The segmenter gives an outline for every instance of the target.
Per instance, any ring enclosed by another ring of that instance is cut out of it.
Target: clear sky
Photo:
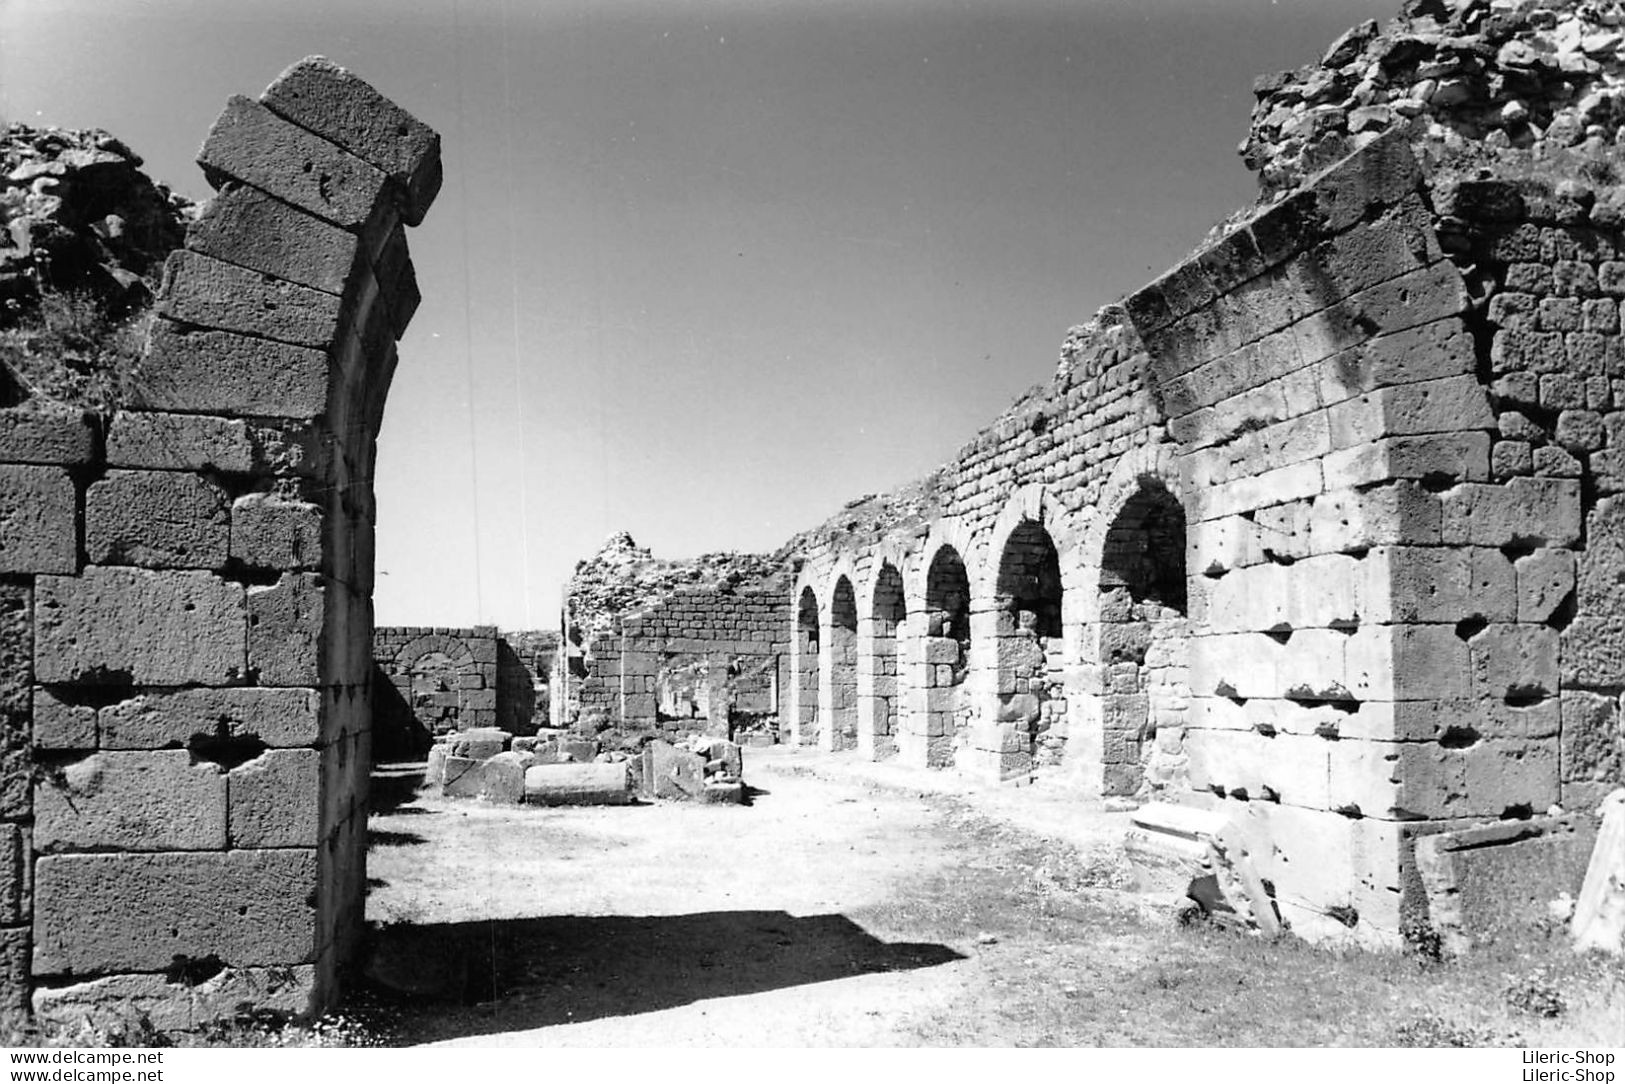
[[[209,192],[191,159],[229,94],[258,94],[285,65],[316,52],[349,67],[442,133],[447,182],[428,219],[410,238],[424,301],[404,342],[379,446],[378,623],[553,627],[562,581],[610,533],[623,529],[664,557],[771,548],[862,494],[882,491],[934,468],[1026,388],[1049,378],[1065,330],[1178,261],[1255,189],[1234,148],[1246,136],[1253,74],[1310,63],[1349,25],[1396,12],[1398,0],[442,0],[0,0],[0,116],[32,123],[110,129],[143,156],[153,177],[197,199]]]

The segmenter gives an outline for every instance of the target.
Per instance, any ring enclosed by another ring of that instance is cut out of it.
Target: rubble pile
[[[1608,159],[1625,134],[1625,4],[1546,0],[1406,0],[1398,17],[1381,27],[1372,19],[1341,35],[1318,61],[1295,70],[1257,78],[1250,134],[1239,150],[1248,167],[1259,175],[1262,202],[1271,202],[1389,128],[1402,127],[1426,171],[1468,173],[1490,163],[1503,175],[1521,162],[1528,170],[1612,184],[1617,180]]]
[[[533,737],[516,737],[497,728],[471,728],[441,738],[429,753],[424,786],[448,797],[479,798],[504,804],[565,805],[628,804],[635,798],[689,800],[718,804],[741,804],[744,800],[741,747],[728,740],[698,735],[673,743],[654,738],[637,750],[603,750],[598,741],[563,731],[545,730]]]
[[[43,291],[89,294],[114,316],[148,305],[154,294],[164,259],[183,242],[186,225],[197,213],[194,205],[141,172],[142,159],[115,137],[99,129],[77,130],[12,123],[0,131],[0,318],[0,329],[14,326],[34,310]]]

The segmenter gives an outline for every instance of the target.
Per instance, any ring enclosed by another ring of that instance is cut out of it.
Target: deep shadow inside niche
[[[1102,589],[1125,588],[1134,603],[1154,602],[1183,616],[1187,607],[1185,564],[1186,517],[1176,497],[1158,480],[1146,479],[1137,493],[1124,505],[1107,533],[1102,559],[1101,583]]]

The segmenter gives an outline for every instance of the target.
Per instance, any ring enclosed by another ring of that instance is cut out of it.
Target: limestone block
[[[427,757],[424,779],[424,787],[439,788],[445,783],[446,763],[448,755],[448,746],[438,742],[430,748]]]
[[[1461,375],[1416,383],[1380,388],[1334,405],[1328,411],[1333,445],[1338,448],[1353,448],[1388,436],[1459,432],[1465,429],[1489,429],[1495,426],[1486,391],[1473,375]]]
[[[1490,434],[1482,432],[1387,437],[1369,444],[1330,453],[1322,463],[1326,491],[1368,486],[1393,479],[1481,481],[1489,477]]]
[[[315,690],[299,688],[202,688],[146,693],[102,708],[98,716],[103,749],[151,749],[187,744],[198,738],[234,740],[253,739],[275,748],[313,745],[319,738],[319,695]]]
[[[1463,817],[1498,817],[1517,809],[1545,810],[1557,802],[1559,795],[1557,743],[1547,740],[1481,739],[1458,745],[1417,742],[1398,743],[1393,747],[1399,758],[1394,778],[1399,781],[1390,810],[1373,810],[1374,815],[1395,819]]]
[[[1510,624],[1490,624],[1467,640],[1473,680],[1472,691],[1474,696],[1489,700],[1555,695],[1559,685],[1558,632],[1544,625]]]
[[[1579,615],[1560,633],[1561,677],[1564,686],[1607,687],[1625,684],[1625,614],[1614,613],[1606,616]]]
[[[1271,470],[1255,475],[1234,479],[1224,485],[1200,494],[1198,505],[1201,519],[1212,519],[1241,514],[1284,501],[1313,497],[1323,492],[1321,461],[1309,461]]]
[[[1366,700],[1342,705],[1358,709],[1323,715],[1316,732],[1334,734],[1346,741],[1462,741],[1474,738],[1552,739],[1559,734],[1558,704],[1554,697],[1529,702],[1462,698],[1448,699],[1423,699],[1403,701]]]
[[[523,781],[525,803],[538,805],[580,805],[625,804],[632,800],[629,775],[626,761],[621,763],[547,764],[534,765],[525,770]]]
[[[439,189],[442,177],[439,135],[351,72],[321,57],[308,57],[285,70],[267,89],[260,100],[272,111],[350,151],[382,171],[397,189],[402,218],[411,225],[419,224]]]
[[[1620,585],[1625,582],[1625,497],[1609,496],[1598,500],[1586,519],[1586,548],[1578,559],[1577,602],[1581,613],[1601,615],[1612,613],[1617,606]]]
[[[449,755],[482,760],[497,755],[508,748],[513,739],[511,734],[506,731],[494,728],[473,728],[462,730],[451,736],[448,745]]]
[[[509,752],[472,762],[453,777],[454,766],[462,769],[460,762],[471,758],[448,757],[446,779],[443,791],[449,797],[476,797],[502,803],[518,803],[523,799],[525,791],[524,783],[528,762],[526,754]]]
[[[1188,772],[1192,788],[1262,797],[1262,772],[1265,761],[1273,747],[1270,739],[1252,731],[1211,731],[1193,730],[1186,735],[1185,750],[1189,758]]]
[[[161,685],[241,683],[245,673],[246,624],[243,588],[208,573],[91,567],[78,577],[43,576],[38,579],[35,618],[37,679],[43,683],[116,682]]]
[[[1328,358],[1319,366],[1321,397],[1327,404],[1335,404],[1356,395],[1383,387],[1473,373],[1475,364],[1472,339],[1458,319],[1448,318],[1390,334],[1380,335]]]
[[[1350,695],[1346,658],[1347,633],[1328,629],[1304,629],[1295,632],[1285,643],[1280,644],[1276,661],[1277,679],[1281,687],[1277,692],[1288,697],[1324,700],[1348,699]]]
[[[231,506],[230,556],[249,566],[282,570],[320,569],[323,558],[323,533],[322,510],[315,504],[284,500],[269,494],[255,493],[238,498]]]
[[[1501,547],[1511,544],[1541,544],[1560,547],[1572,546],[1580,536],[1580,495],[1578,482],[1570,479],[1517,477],[1498,485],[1464,484],[1442,493],[1441,538],[1445,544],[1471,544]]]
[[[14,925],[28,920],[31,909],[27,886],[29,867],[32,858],[30,837],[23,827],[14,823],[0,824],[0,924]]]
[[[280,118],[260,104],[241,96],[233,96],[211,129],[197,160],[211,184],[219,188],[228,179],[244,182],[345,229],[358,231],[369,219],[386,183],[385,175],[370,164],[309,131]]]
[[[223,849],[226,845],[226,781],[217,765],[196,759],[186,750],[96,753],[68,765],[36,783],[34,846],[42,852],[112,848],[134,851]]]
[[[644,747],[643,779],[645,788],[656,798],[698,798],[703,788],[705,758],[657,739]]]
[[[78,568],[77,495],[73,481],[65,469],[44,466],[0,465],[0,573],[72,573]]]
[[[90,417],[85,411],[38,400],[28,400],[16,406],[0,408],[0,463],[17,463],[66,466],[88,463],[95,454],[95,441]]]
[[[1366,559],[1378,576],[1387,576],[1389,589],[1386,596],[1374,590],[1362,610],[1363,618],[1377,622],[1453,623],[1476,617],[1491,621],[1510,621],[1516,618],[1516,577],[1511,563],[1501,551],[1486,547],[1441,548],[1437,547],[1385,546],[1373,549]]]
[[[72,1029],[89,1023],[92,1027],[114,1029],[127,1025],[132,1016],[144,1017],[159,1032],[187,1032],[209,1023],[231,1021],[239,1016],[245,1004],[259,1010],[301,1017],[314,1011],[315,967],[303,965],[289,968],[228,968],[196,985],[171,982],[165,974],[132,974],[108,976],[66,986],[37,988],[32,995],[34,1018],[42,1024]]]
[[[705,784],[700,799],[707,804],[743,804],[745,791],[743,782],[727,782],[713,781]]]
[[[335,341],[342,309],[337,295],[290,282],[194,252],[176,250],[166,261],[159,313],[187,324],[230,331],[323,350]]]
[[[247,640],[248,665],[257,675],[257,684],[269,686],[316,685],[320,677],[320,649],[326,594],[319,576],[307,573],[285,573],[274,586],[249,588],[246,601],[250,619]]]
[[[97,748],[97,713],[94,707],[66,702],[44,687],[35,687],[33,695],[33,743],[36,748],[88,750]]]
[[[33,972],[36,976],[128,971],[164,972],[179,957],[217,957],[227,965],[244,967],[311,963],[315,949],[316,851],[300,849],[186,853],[50,855],[36,861]]]
[[[229,833],[231,847],[314,847],[319,840],[320,783],[320,754],[314,749],[270,750],[232,770],[227,776]]]
[[[226,562],[229,543],[229,520],[224,491],[198,474],[171,471],[113,470],[87,490],[85,519],[86,551],[92,561],[107,564],[128,564],[152,568],[217,568]]]
[[[230,473],[247,473],[255,469],[255,456],[247,424],[240,420],[198,415],[119,411],[112,419],[107,436],[107,463],[114,467],[172,470],[212,470]]]
[[[464,757],[448,753],[442,757],[441,784],[445,795],[456,797],[474,797],[478,795],[479,776],[476,769],[483,762],[483,758]]]
[[[1516,560],[1517,618],[1518,622],[1535,623],[1546,621],[1573,592],[1576,584],[1574,556],[1568,549],[1543,548]]]
[[[1531,930],[1547,919],[1551,902],[1560,895],[1581,893],[1595,832],[1584,821],[1571,815],[1505,822],[1426,836],[1416,842],[1416,862],[1427,896],[1430,923],[1442,936],[1446,952],[1459,954],[1503,936]]]
[[[1324,494],[1313,501],[1310,514],[1311,550],[1316,553],[1330,553],[1365,549],[1387,543],[1408,542],[1422,544],[1438,542],[1441,514],[1439,498],[1412,481],[1397,481],[1363,490],[1341,489]]]
[[[1468,696],[1470,691],[1467,645],[1457,636],[1454,627],[1445,625],[1392,626],[1392,660],[1391,683],[1385,685],[1379,675],[1374,675],[1369,693],[1377,699],[1432,699]]]
[[[1198,574],[1218,572],[1256,565],[1263,561],[1256,524],[1252,520],[1238,515],[1195,522],[1188,525],[1187,536],[1188,569]]]
[[[1606,784],[1620,780],[1625,762],[1625,730],[1621,723],[1618,699],[1610,695],[1565,690],[1561,697],[1561,750],[1562,778],[1565,785],[1565,799],[1571,783]]]
[[[1190,687],[1193,694],[1203,695],[1238,696],[1245,698],[1279,696],[1282,690],[1281,677],[1278,671],[1281,644],[1261,633],[1231,633],[1205,636],[1192,636],[1189,642],[1190,660]]]
[[[147,352],[131,400],[145,408],[180,412],[311,419],[326,412],[328,387],[328,359],[323,351],[215,330],[189,330],[162,317],[153,323]]]
[[[202,216],[188,228],[187,249],[332,294],[341,293],[357,256],[357,237],[245,184],[229,183],[204,205]]]

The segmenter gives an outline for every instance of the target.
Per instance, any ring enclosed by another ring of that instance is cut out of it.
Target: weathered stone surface
[[[159,685],[240,683],[245,675],[246,617],[243,588],[205,572],[168,571],[90,567],[79,577],[39,577],[36,602],[37,678],[43,683],[133,683]]]
[[[526,754],[508,752],[497,754],[481,761],[470,758],[448,757],[444,793],[451,797],[476,797],[502,803],[517,803],[523,800],[525,793]],[[458,763],[465,760],[469,761],[466,767]]]
[[[127,564],[150,568],[215,568],[224,564],[228,555],[230,525],[224,491],[198,474],[180,472],[114,470],[88,488],[86,499],[86,550],[92,561],[103,564]]]
[[[188,324],[231,331],[298,345],[326,349],[337,337],[341,308],[339,296],[185,250],[172,253],[166,265],[164,286],[159,311],[167,317]]]
[[[492,727],[479,727],[460,731],[449,738],[449,755],[481,760],[497,755],[508,748],[512,740],[512,735],[505,731]]]
[[[230,556],[249,566],[282,570],[320,569],[323,557],[323,531],[322,510],[315,504],[289,501],[267,494],[252,494],[236,499],[231,508]]]
[[[740,782],[707,782],[704,787],[701,794],[702,801],[708,804],[742,804],[744,799],[744,785]]]
[[[356,75],[322,57],[308,57],[284,71],[266,90],[261,100],[270,110],[336,143],[385,172],[397,188],[402,217],[412,226],[420,222],[437,193],[442,179],[439,137],[433,130],[383,96]]]
[[[233,96],[211,129],[197,160],[212,184],[219,188],[227,179],[241,181],[348,230],[357,230],[369,220],[386,180],[384,174],[360,158],[297,125],[280,118],[260,104],[241,96]]]
[[[701,797],[704,785],[704,758],[660,740],[645,745],[643,779],[645,788],[651,797],[684,799]]]
[[[320,680],[320,647],[326,598],[320,577],[306,573],[290,573],[282,576],[275,586],[250,588],[246,599],[250,622],[247,638],[248,665],[261,685],[316,685]]]
[[[356,236],[245,184],[229,183],[208,202],[200,218],[188,229],[187,247],[192,250],[281,279],[339,295],[357,258],[358,242]]]
[[[0,824],[0,925],[15,925],[28,920],[27,886],[29,864],[32,860],[29,838],[22,827],[14,823]]]
[[[39,466],[0,465],[0,573],[71,573],[77,569],[77,494],[73,481],[64,469]]]
[[[33,973],[37,976],[128,971],[165,971],[179,958],[216,957],[232,967],[284,966],[311,962],[315,948],[316,855],[313,849],[178,853],[57,855],[41,857],[36,863]]]
[[[319,738],[319,695],[315,690],[299,688],[205,688],[147,693],[104,707],[98,713],[101,746],[105,749],[150,749],[189,744],[196,739],[233,740],[253,739],[275,748],[313,745]]]
[[[1511,822],[1427,836],[1416,843],[1416,861],[1427,891],[1430,919],[1449,952],[1458,954],[1516,931],[1531,929],[1548,916],[1550,903],[1561,894],[1579,894],[1596,835],[1596,827],[1585,818],[1570,815]]]
[[[328,362],[325,352],[222,331],[189,331],[171,321],[159,318],[153,325],[146,359],[132,392],[132,401],[147,409],[192,413],[295,418],[310,418],[320,416],[327,408]]]
[[[231,770],[227,776],[229,837],[231,847],[259,848],[316,846],[319,837],[320,783],[320,755],[315,749],[269,750],[260,756]]]
[[[106,455],[109,466],[175,470],[193,470],[206,469],[229,473],[248,473],[255,468],[255,457],[247,423],[240,420],[197,415],[121,411],[114,416],[108,430]]]
[[[534,764],[524,771],[524,801],[530,804],[545,805],[577,805],[626,804],[633,798],[626,763]]]
[[[98,743],[97,712],[93,707],[64,701],[44,687],[36,687],[33,696],[33,744],[38,748],[88,750],[95,749]]]
[[[226,779],[217,765],[198,760],[185,750],[96,753],[65,766],[42,779],[35,787],[35,848],[41,852],[116,848],[127,851],[168,851],[222,849],[226,846]]]
[[[309,964],[289,967],[228,968],[196,985],[169,981],[164,974],[130,974],[109,976],[67,986],[41,987],[32,993],[34,1018],[43,1025],[76,1028],[86,1025],[112,1029],[126,1026],[133,1016],[145,1017],[158,1031],[176,1033],[191,1031],[209,1023],[233,1021],[246,1005],[268,1013],[303,1016],[315,1011],[315,968]]]
[[[94,454],[95,442],[89,418],[83,411],[30,401],[15,407],[0,409],[0,463],[21,463],[65,466],[88,463]]]
[[[1601,822],[1576,902],[1571,927],[1576,948],[1598,949],[1618,955],[1625,952],[1625,789],[1616,789],[1600,805],[1597,811]]]

